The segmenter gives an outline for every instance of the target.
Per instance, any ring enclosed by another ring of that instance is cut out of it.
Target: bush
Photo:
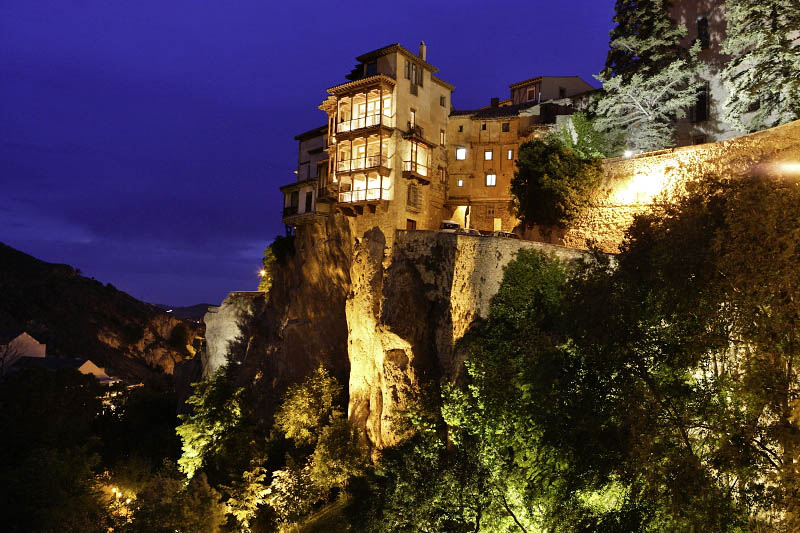
[[[595,159],[583,160],[573,151],[554,139],[546,140],[537,139],[523,144],[520,148],[517,163],[518,169],[511,183],[511,189],[517,211],[517,216],[527,225],[536,225],[566,227],[569,223],[582,213],[601,180],[602,170],[599,160]]]

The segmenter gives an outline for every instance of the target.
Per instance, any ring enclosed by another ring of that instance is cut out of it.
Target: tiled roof
[[[421,63],[424,67],[433,72],[438,72],[438,68],[421,59],[418,55],[413,53],[398,43],[394,43],[361,55],[355,58],[356,60],[362,63],[366,63],[374,59],[396,52],[400,52],[410,57],[414,58],[417,62]]]
[[[450,115],[453,116],[460,116],[469,115],[475,118],[496,118],[517,116],[521,111],[539,104],[538,102],[526,102],[514,105],[491,107],[487,107],[475,110],[453,110]]]
[[[371,76],[348,82],[326,89],[329,94],[335,94],[344,92],[364,86],[369,86],[375,84],[378,82],[386,82],[392,85],[395,85],[395,80],[387,75],[381,74]]]
[[[299,134],[294,137],[294,139],[299,141],[315,137],[326,134],[328,129],[328,125],[326,123],[325,125],[317,127],[313,129]]]

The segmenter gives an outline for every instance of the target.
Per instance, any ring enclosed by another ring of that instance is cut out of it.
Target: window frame
[[[465,147],[456,147],[455,154],[455,159],[461,161],[466,160],[467,154],[467,148]],[[461,155],[461,157],[458,156]]]
[[[493,159],[493,149],[491,150],[484,150],[484,161],[492,161]]]
[[[491,172],[493,173],[486,173],[485,176],[485,186],[489,187],[493,187],[497,185],[497,177],[496,173]],[[492,178],[490,184],[490,177]]]

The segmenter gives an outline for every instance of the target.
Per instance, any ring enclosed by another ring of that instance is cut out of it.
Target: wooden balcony
[[[416,180],[423,184],[430,184],[430,168],[424,164],[413,161],[403,161],[403,170],[402,174],[403,178]]]

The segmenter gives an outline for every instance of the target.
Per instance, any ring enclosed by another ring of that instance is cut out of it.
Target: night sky
[[[178,306],[202,302],[219,303],[230,290],[254,290],[262,250],[282,230],[280,186],[295,179],[297,148],[294,135],[325,123],[327,117],[316,108],[326,96],[325,88],[344,82],[358,55],[397,41],[415,52],[421,39],[428,45],[428,61],[440,69],[438,76],[456,86],[452,104],[459,110],[488,105],[490,96],[508,98],[508,84],[539,75],[578,75],[597,86],[591,76],[603,67],[612,21],[614,0],[411,2],[275,2],[267,0],[202,1],[198,0],[1,0],[0,5],[0,241],[50,262],[67,263],[142,300]]]

